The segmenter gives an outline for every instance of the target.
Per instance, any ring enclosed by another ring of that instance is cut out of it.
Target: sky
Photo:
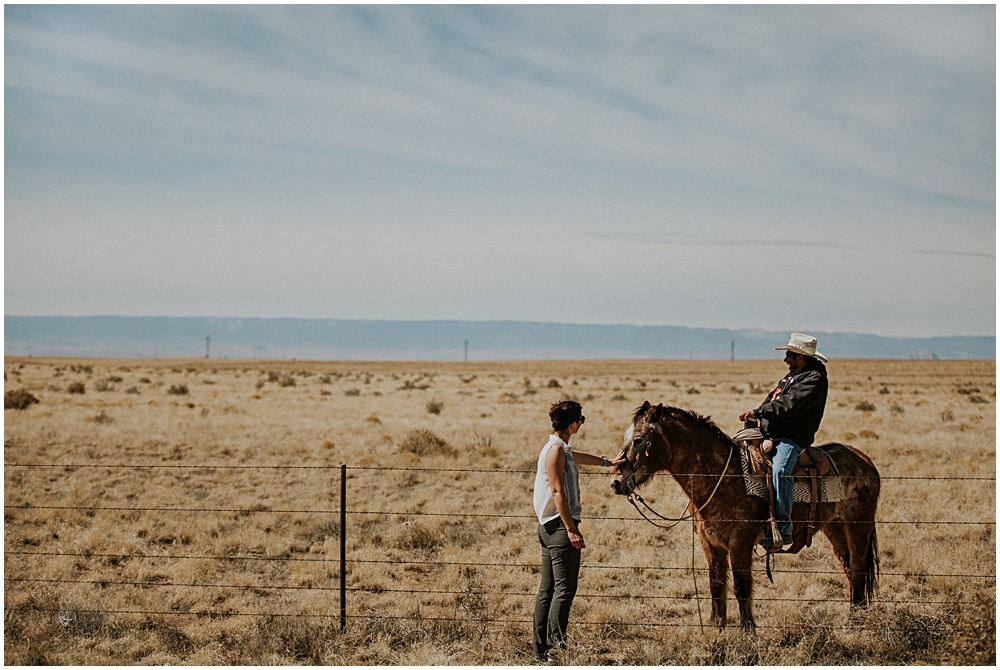
[[[608,5],[331,6],[7,5],[5,17],[4,313],[12,315],[194,316],[404,320],[503,320],[866,333],[891,336],[996,335],[996,11],[993,5],[788,6]]]

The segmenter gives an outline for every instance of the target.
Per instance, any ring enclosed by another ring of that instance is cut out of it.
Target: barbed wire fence
[[[163,553],[126,553],[83,551],[46,551],[5,547],[5,556],[22,558],[29,567],[56,558],[99,559],[114,561],[148,560],[173,561],[197,560],[226,563],[337,564],[337,585],[247,584],[193,581],[53,578],[29,574],[10,574],[10,563],[5,563],[5,586],[12,587],[86,585],[109,589],[141,588],[225,589],[293,593],[305,591],[322,594],[339,594],[339,614],[268,611],[189,612],[191,617],[291,617],[338,621],[342,632],[350,619],[370,619],[373,609],[357,601],[367,595],[449,596],[454,599],[469,595],[468,591],[451,588],[429,588],[425,589],[346,586],[351,567],[369,565],[473,568],[506,571],[537,571],[538,562],[494,561],[446,561],[349,558],[346,550],[350,517],[462,518],[507,520],[526,523],[535,518],[532,514],[503,514],[473,511],[457,512],[432,512],[392,509],[352,509],[348,504],[348,473],[412,472],[430,475],[481,474],[504,476],[534,475],[534,471],[463,468],[437,468],[268,465],[64,463],[6,463],[6,469],[54,469],[69,472],[87,468],[209,471],[214,470],[327,471],[340,474],[340,508],[203,507],[120,505],[50,505],[37,503],[5,504],[5,512],[41,510],[77,511],[92,514],[107,512],[187,514],[236,514],[242,516],[265,514],[317,515],[339,519],[339,557],[316,557]],[[697,568],[693,564],[682,566],[587,564],[587,570],[618,572],[642,571],[695,574],[695,595],[577,593],[578,600],[682,601],[699,607],[711,597],[697,592],[697,575],[707,573],[707,567]],[[995,585],[996,571],[956,572],[887,571],[880,574],[907,580],[975,580],[985,586]],[[995,530],[996,519],[889,519],[877,519],[879,526],[972,526]],[[574,625],[664,628],[701,627],[701,621],[644,621],[638,622],[574,621]],[[882,476],[881,482],[990,483],[997,484],[995,477],[946,477]],[[102,614],[141,616],[180,616],[186,613],[164,607],[160,609],[137,608],[93,610]],[[842,602],[839,598],[813,597],[755,597],[756,602],[795,603]],[[884,604],[950,605],[952,599],[877,598]],[[775,574],[843,575],[842,571],[774,567]],[[394,615],[379,613],[379,617],[398,620],[453,621],[458,616]],[[531,620],[480,615],[475,622],[527,626]],[[534,591],[498,590],[489,595],[526,599],[524,610],[528,612]],[[588,522],[646,522],[636,516],[603,516],[588,518]],[[33,605],[7,606],[8,613],[27,610],[58,612],[56,608]],[[784,625],[759,625],[763,629],[788,627]],[[846,620],[842,627],[851,630],[852,624]],[[602,473],[580,473],[597,477]],[[763,573],[759,566],[752,571]]]

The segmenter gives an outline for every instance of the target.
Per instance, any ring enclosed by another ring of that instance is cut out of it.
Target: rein
[[[731,443],[729,455],[726,462],[711,493],[706,501],[700,506],[686,515],[678,518],[665,517],[654,510],[637,492],[633,491],[627,495],[627,499],[646,521],[655,526],[662,529],[669,529],[681,522],[690,519],[710,504],[719,488],[725,476],[735,450]],[[649,518],[636,503],[636,501],[642,504],[647,510],[660,519],[665,521],[674,522],[667,525],[663,525],[656,522]]]

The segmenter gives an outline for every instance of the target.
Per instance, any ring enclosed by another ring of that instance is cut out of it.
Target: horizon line
[[[425,323],[480,323],[484,324],[497,323],[549,325],[582,327],[675,328],[689,330],[703,330],[742,333],[752,332],[771,333],[811,332],[827,335],[841,335],[864,336],[891,339],[919,340],[953,338],[996,338],[996,334],[902,335],[881,335],[876,333],[859,331],[815,329],[797,327],[790,329],[755,327],[692,326],[671,324],[599,323],[583,323],[510,318],[488,319],[437,318],[419,319],[274,316],[263,317],[259,316],[149,315],[98,314],[78,315],[43,314],[26,315],[4,313],[4,318],[30,318],[89,319],[99,318],[120,319],[188,319],[258,321],[307,321],[416,324]]]

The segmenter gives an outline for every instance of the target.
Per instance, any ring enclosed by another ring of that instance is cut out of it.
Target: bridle
[[[667,517],[660,514],[649,505],[635,489],[635,476],[634,469],[630,463],[630,473],[622,481],[624,489],[621,493],[625,495],[628,501],[646,521],[659,528],[669,529],[681,522],[692,518],[711,503],[725,476],[735,450],[734,446],[731,442],[727,460],[710,494],[705,502],[694,510],[683,516],[675,518]],[[646,508],[649,512],[662,520],[672,522],[668,525],[659,524],[651,519],[640,509],[639,504]],[[662,437],[662,432],[657,425],[656,429],[660,431]],[[649,444],[647,439],[647,456]]]

